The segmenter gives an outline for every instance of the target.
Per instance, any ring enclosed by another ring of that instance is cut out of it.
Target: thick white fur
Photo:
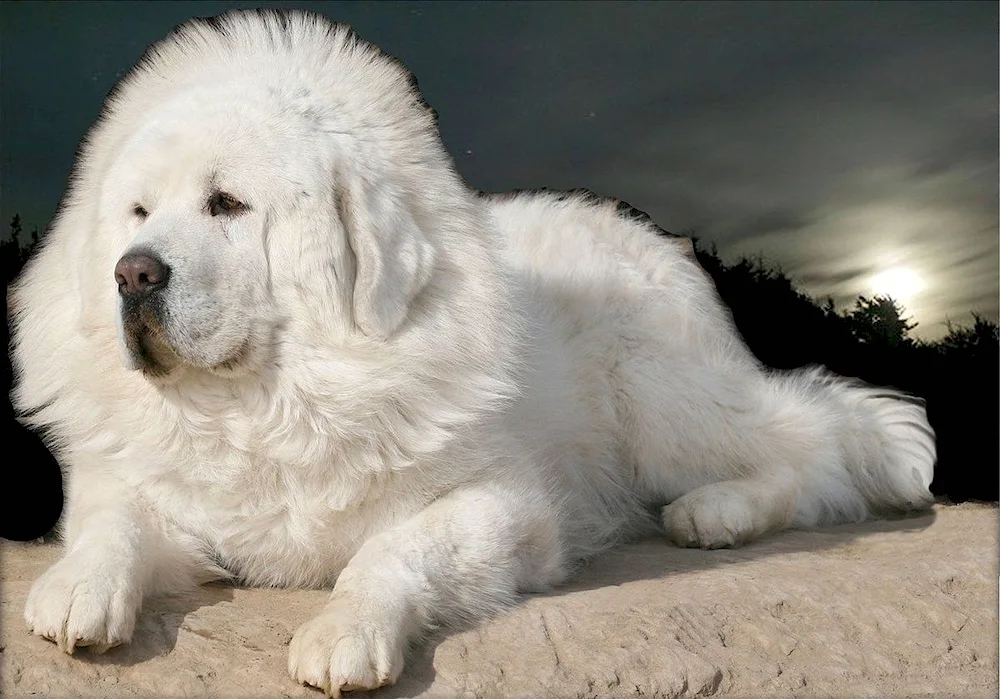
[[[226,575],[256,586],[334,586],[330,604],[292,639],[288,666],[294,678],[330,692],[393,682],[400,673],[407,643],[435,623],[483,617],[511,602],[518,591],[543,589],[566,578],[574,562],[620,540],[661,527],[680,545],[733,546],[780,528],[859,520],[880,512],[927,507],[936,446],[923,409],[903,395],[846,381],[816,369],[776,375],[761,367],[738,336],[710,281],[680,242],[656,235],[653,225],[620,215],[613,202],[557,194],[478,195],[461,182],[439,140],[432,116],[401,66],[338,26],[311,14],[236,13],[211,24],[191,22],[156,46],[113,95],[84,146],[65,202],[39,254],[12,290],[19,382],[13,396],[27,423],[48,428],[67,475],[66,556],[34,584],[24,613],[31,629],[71,653],[75,646],[107,647],[129,641],[143,597]],[[119,340],[124,333],[113,270],[123,252],[150,249],[170,265],[163,376],[144,375]],[[250,207],[240,216],[211,216],[204,205],[214,189],[225,189]]]

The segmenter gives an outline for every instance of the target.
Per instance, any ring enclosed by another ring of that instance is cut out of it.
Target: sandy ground
[[[412,653],[399,684],[365,696],[381,699],[392,697],[701,697],[705,696],[868,697],[997,697],[998,687],[998,512],[994,506],[937,506],[932,514],[918,518],[780,534],[737,551],[680,550],[658,540],[623,547],[597,560],[571,584],[552,594],[532,597],[510,612],[476,628],[437,637]],[[25,631],[21,610],[30,584],[59,554],[56,546],[5,543],[2,548],[2,633],[0,689],[6,697],[322,697],[318,691],[296,685],[285,675],[286,651],[293,630],[324,604],[324,592],[257,590],[208,585],[190,596],[147,601],[132,644],[98,656],[79,650],[73,658]]]

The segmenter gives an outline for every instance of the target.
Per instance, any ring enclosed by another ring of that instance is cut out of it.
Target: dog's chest
[[[227,403],[217,399],[207,410],[189,400],[175,413],[175,438],[165,451],[160,444],[144,444],[144,454],[157,453],[161,457],[155,473],[135,483],[173,523],[195,539],[216,562],[242,581],[253,584],[289,586],[316,586],[330,583],[365,540],[420,509],[430,499],[430,489],[419,482],[418,471],[394,467],[383,451],[363,441],[329,437],[330,430],[317,429],[313,418],[299,413],[296,420],[276,410],[255,410],[243,400]]]
[[[308,464],[283,462],[262,454],[250,454],[231,448],[227,449],[214,445],[212,451],[182,465],[153,486],[158,507],[185,532],[195,537],[217,563],[242,582],[255,585],[314,586],[329,584],[381,519],[375,509],[386,491],[375,478],[349,477],[333,463]]]

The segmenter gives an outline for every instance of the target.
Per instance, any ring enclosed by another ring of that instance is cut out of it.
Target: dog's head
[[[261,14],[247,26],[271,39],[234,39],[234,28],[223,23],[187,25],[126,81],[108,118],[125,133],[103,179],[100,201],[102,224],[116,230],[116,255],[105,282],[116,286],[119,335],[129,365],[156,377],[182,367],[196,367],[227,375],[245,370],[281,348],[278,329],[293,323],[331,337],[354,334],[385,342],[404,324],[414,300],[433,276],[437,256],[430,217],[435,191],[464,191],[440,144],[434,120],[404,69],[342,27],[320,30],[303,18],[290,25]],[[151,103],[146,109],[131,108],[140,99]]]

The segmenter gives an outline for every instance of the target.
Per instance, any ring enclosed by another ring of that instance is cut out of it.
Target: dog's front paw
[[[101,653],[112,647],[128,642],[131,638],[142,601],[141,589],[126,567],[118,566],[109,561],[93,561],[85,554],[76,553],[66,557],[54,565],[33,584],[26,602],[24,614],[29,631],[55,642],[63,652],[72,654],[76,647],[90,646],[96,652]]]
[[[332,697],[338,697],[341,691],[374,689],[395,682],[403,668],[406,639],[401,625],[382,618],[377,620],[366,615],[362,607],[354,603],[349,595],[338,596],[336,594],[321,614],[302,625],[295,633],[290,643],[288,663],[289,672],[295,680],[321,689]]]

